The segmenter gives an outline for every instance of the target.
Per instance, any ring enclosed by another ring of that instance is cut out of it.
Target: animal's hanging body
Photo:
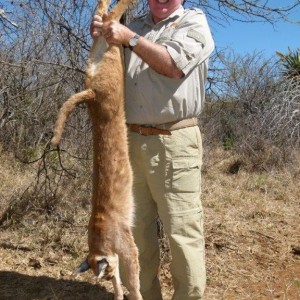
[[[92,209],[88,229],[88,238],[89,254],[86,260],[79,268],[79,272],[92,268],[95,275],[101,278],[112,279],[115,292],[115,300],[123,300],[123,293],[120,282],[118,257],[123,263],[127,279],[126,286],[129,291],[129,300],[143,300],[139,291],[139,273],[138,254],[131,231],[133,214],[132,181],[132,172],[129,160],[124,109],[124,68],[122,46],[108,45],[104,38],[100,37],[95,40],[89,56],[86,74],[86,90],[71,96],[64,104],[60,111],[55,127],[52,142],[55,146],[59,143],[65,123],[69,115],[79,103],[87,103],[89,113],[92,123],[93,145],[93,176]],[[98,13],[105,21],[112,20],[119,20],[121,16],[132,0],[121,0],[106,16],[109,0],[99,2]]]

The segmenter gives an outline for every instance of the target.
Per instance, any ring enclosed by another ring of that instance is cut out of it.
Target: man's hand
[[[100,37],[102,34],[101,30],[102,24],[103,24],[102,19],[99,15],[95,15],[93,18],[93,19],[90,26],[90,34],[94,40],[94,38],[96,38]]]
[[[103,22],[101,17],[99,15],[95,15],[91,24],[90,29],[90,33],[92,37],[93,38],[97,38],[101,36],[103,36],[106,40],[108,44],[121,45],[128,46],[129,41],[131,37],[132,37],[136,34],[135,33],[125,26],[121,24],[117,21],[105,21]]]
[[[102,32],[103,36],[109,44],[121,45],[128,46],[129,41],[131,37],[132,37],[136,34],[135,33],[125,26],[121,24],[117,21],[107,21],[109,22],[104,22],[102,28]]]

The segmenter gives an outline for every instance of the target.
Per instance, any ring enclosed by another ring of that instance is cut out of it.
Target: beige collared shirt
[[[126,111],[127,123],[154,125],[167,123],[187,118],[198,117],[203,107],[205,96],[205,82],[207,77],[208,63],[208,59],[214,48],[214,44],[206,18],[203,12],[198,9],[193,9],[185,10],[182,6],[166,19],[154,25],[150,14],[132,23],[129,27],[135,32],[151,41],[165,46],[171,56],[179,69],[183,71],[184,77],[180,79],[169,78],[156,72],[152,69],[140,58],[133,52],[128,49],[125,50],[125,63],[127,68],[126,83]]]

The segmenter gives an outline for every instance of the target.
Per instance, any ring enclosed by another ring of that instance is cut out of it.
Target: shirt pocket
[[[173,27],[169,27],[167,28],[161,33],[156,42],[156,43],[161,44],[166,41],[169,41],[171,38],[175,30]]]
[[[181,157],[179,158],[174,158],[172,162],[172,177],[171,186],[172,192],[193,193],[200,192],[201,176],[201,161],[200,157]]]

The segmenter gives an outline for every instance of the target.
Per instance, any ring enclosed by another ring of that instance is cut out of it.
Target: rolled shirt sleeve
[[[170,34],[169,36],[162,35],[162,43],[167,49],[172,58],[176,64],[176,66],[186,74],[196,66],[205,60],[208,59],[214,48],[214,44],[206,18],[203,12],[198,9],[192,9],[185,13],[184,17],[180,18],[180,23],[171,26],[174,29],[166,32]],[[160,43],[160,39],[158,39],[157,43]]]

